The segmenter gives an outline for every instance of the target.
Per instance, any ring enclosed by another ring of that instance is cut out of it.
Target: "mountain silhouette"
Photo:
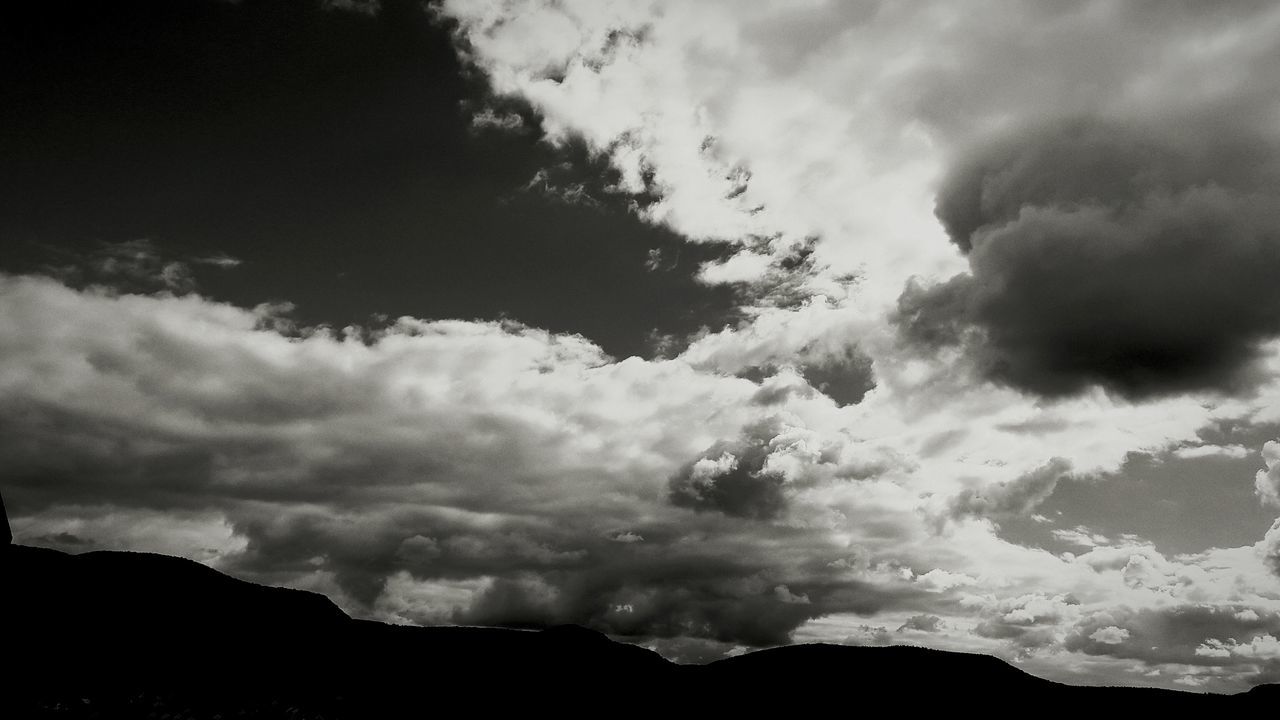
[[[7,543],[0,545],[0,618],[4,658],[0,680],[0,718],[396,718],[465,713],[532,712],[626,716],[661,712],[792,711],[836,706],[854,711],[874,702],[914,710],[972,707],[999,714],[1026,711],[1124,707],[1228,712],[1275,706],[1280,686],[1264,686],[1236,696],[1202,695],[1164,690],[1065,686],[1035,677],[993,657],[907,647],[880,648],[802,645],[763,650],[699,666],[673,664],[645,648],[613,641],[597,632],[569,625],[536,631],[484,628],[398,626],[352,619],[321,594],[246,583],[189,560],[147,553],[97,551],[74,554]]]

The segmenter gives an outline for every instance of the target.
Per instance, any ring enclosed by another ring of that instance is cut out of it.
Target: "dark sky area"
[[[522,114],[525,132],[501,132],[471,125],[488,98],[484,80],[460,67],[448,26],[414,2],[385,2],[381,14],[328,10],[306,1],[124,0],[106,3],[43,2],[7,5],[0,24],[0,156],[0,236],[5,244],[0,270],[24,273],[98,251],[106,244],[146,240],[175,259],[228,255],[243,261],[236,269],[198,272],[200,292],[241,305],[280,300],[296,303],[295,317],[308,324],[368,323],[372,315],[492,319],[505,316],[552,331],[581,333],[615,356],[652,355],[654,333],[680,336],[733,319],[733,289],[701,286],[691,278],[698,265],[724,248],[688,245],[672,232],[641,222],[620,197],[606,193],[607,169],[580,147],[554,148],[541,141],[535,116],[507,101],[505,111]],[[561,187],[583,186],[591,200],[582,203],[524,187],[544,168]],[[645,267],[653,249],[665,260],[656,271]]]

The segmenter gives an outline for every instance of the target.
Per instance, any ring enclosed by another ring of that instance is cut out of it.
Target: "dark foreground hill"
[[[1274,685],[1236,696],[1207,696],[1156,690],[1069,687],[1033,677],[995,658],[912,648],[860,648],[810,644],[762,651],[704,666],[678,666],[649,651],[577,627],[561,627],[538,632],[472,628],[410,628],[350,619],[322,595],[245,583],[188,560],[142,553],[96,552],[74,555],[31,547],[0,545],[1,717],[194,718],[405,718],[534,711],[605,717],[655,712],[795,711],[831,707],[850,713],[874,705],[906,710],[969,708],[1002,715],[1049,709],[1113,710],[1119,707],[1237,712],[1275,706],[1280,696]]]

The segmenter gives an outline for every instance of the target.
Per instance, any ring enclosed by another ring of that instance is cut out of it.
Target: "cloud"
[[[937,616],[933,615],[914,615],[909,618],[898,628],[897,632],[912,631],[916,631],[930,633],[938,632],[941,627],[942,623],[941,619]]]
[[[498,6],[475,0],[448,0],[441,11],[458,21],[468,59],[492,80],[496,93],[524,98],[544,117],[548,141],[580,137],[622,173],[619,189],[646,197],[641,214],[695,240],[715,237],[746,245],[753,238],[781,237],[780,249],[809,236],[820,238],[816,264],[833,275],[862,271],[868,309],[896,295],[910,274],[928,275],[956,267],[929,218],[930,190],[947,156],[978,138],[1032,122],[1079,116],[1149,117],[1200,112],[1257,119],[1279,85],[1267,71],[1277,56],[1274,9],[1262,3],[1231,2],[1208,8],[1154,3],[1091,5],[983,2],[965,12],[926,2],[873,3],[703,2],[696,5],[656,0],[612,4],[524,1]]]
[[[1193,665],[1230,665],[1247,656],[1248,651],[1255,647],[1264,652],[1270,646],[1264,638],[1255,645],[1246,641],[1243,652],[1234,652],[1238,645],[1233,641],[1224,642],[1220,638],[1263,638],[1273,631],[1280,619],[1274,611],[1248,621],[1237,618],[1237,608],[1230,605],[1183,604],[1174,607],[1141,609],[1116,608],[1091,614],[1074,627],[1064,644],[1067,649],[1088,654],[1138,659],[1151,664],[1170,663]]]
[[[1280,517],[1271,526],[1265,534],[1263,541],[1259,545],[1259,550],[1265,564],[1275,575],[1280,576]]]
[[[826,357],[819,356],[800,366],[799,371],[808,383],[840,405],[854,404],[861,401],[875,385],[870,358],[850,346],[841,351]]]
[[[704,638],[755,645],[783,643],[802,622],[833,612],[871,613],[924,593],[899,578],[853,577],[833,562],[848,556],[850,538],[834,525],[834,511],[882,517],[879,533],[893,522],[871,493],[837,476],[854,460],[842,449],[849,439],[808,428],[802,414],[821,420],[831,401],[799,397],[763,409],[750,401],[761,388],[748,380],[697,371],[682,361],[613,361],[581,337],[547,333],[512,322],[421,321],[405,317],[380,328],[276,328],[270,309],[246,310],[188,294],[138,295],[68,287],[48,278],[0,276],[0,349],[6,359],[0,377],[0,464],[6,471],[5,493],[20,541],[98,547],[162,549],[196,558],[246,578],[327,592],[355,614],[393,619],[507,625],[581,623],[626,636]],[[869,493],[865,508],[840,493]]]
[[[1269,634],[1254,636],[1250,641],[1243,643],[1233,640],[1226,642],[1212,637],[1196,649],[1196,654],[1207,657],[1220,658],[1237,657],[1264,660],[1280,660],[1280,640]]]
[[[179,294],[191,292],[198,287],[192,266],[206,266],[226,270],[239,266],[241,261],[224,253],[177,259],[164,253],[154,241],[144,238],[126,241],[100,244],[92,251],[80,252],[54,247],[45,248],[50,261],[43,269],[48,274],[75,286],[97,286],[117,292],[149,292],[164,291]]]
[[[1056,644],[1059,640],[1057,628],[1058,624],[1079,615],[1079,601],[1069,595],[1059,595],[1049,596],[1042,593],[1033,593],[1017,597],[1002,599],[983,608],[984,618],[973,627],[973,632],[981,637],[1006,641],[1023,653]]]
[[[1094,641],[1099,643],[1115,645],[1123,642],[1129,638],[1129,631],[1125,629],[1114,626],[1108,626],[1099,629],[1090,634],[1089,638]]]
[[[740,440],[718,443],[707,449],[701,457],[683,467],[670,481],[670,496],[673,504],[700,510],[715,510],[731,516],[766,520],[777,517],[785,508],[786,500],[784,488],[787,479],[780,471],[765,469],[771,450],[769,444],[775,433],[767,426],[749,430]]]
[[[1092,531],[1088,528],[1083,526],[1079,526],[1070,529],[1058,528],[1050,531],[1056,540],[1080,547],[1094,547],[1110,544],[1110,539],[1103,535]]]
[[[1042,466],[1012,481],[976,490],[965,490],[957,495],[951,506],[953,516],[984,516],[993,518],[1027,516],[1041,503],[1051,495],[1058,482],[1071,471],[1070,462],[1056,457]]]
[[[1255,478],[1255,491],[1261,502],[1266,505],[1280,507],[1280,441],[1268,441],[1263,445],[1262,454],[1266,468],[1257,472]]]
[[[1179,459],[1191,459],[1209,457],[1243,458],[1249,455],[1250,451],[1242,445],[1221,445],[1205,444],[1182,447],[1175,449],[1172,454]]]
[[[381,0],[322,0],[322,7],[327,10],[345,11],[369,15],[376,15],[381,9]]]
[[[1010,134],[975,151],[953,169],[939,193],[938,213],[952,240],[967,254],[970,272],[933,287],[910,286],[899,300],[899,323],[906,337],[923,346],[964,343],[982,375],[1017,388],[1052,397],[1077,393],[1097,384],[1131,399],[1202,390],[1233,392],[1257,382],[1256,365],[1264,342],[1280,334],[1280,293],[1267,278],[1280,271],[1280,156],[1272,139],[1210,122],[1176,128],[1088,119],[1054,122]]]

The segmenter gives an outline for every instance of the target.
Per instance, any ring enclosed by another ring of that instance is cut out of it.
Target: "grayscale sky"
[[[1280,679],[1280,72],[1280,6],[1270,2],[693,0],[551,1],[53,0],[0,9],[0,484],[18,542],[68,550],[129,549],[181,554],[245,579],[324,592],[354,615],[393,622],[524,626],[577,622],[690,662],[788,642],[903,643],[995,654],[1054,680],[1231,691]]]

